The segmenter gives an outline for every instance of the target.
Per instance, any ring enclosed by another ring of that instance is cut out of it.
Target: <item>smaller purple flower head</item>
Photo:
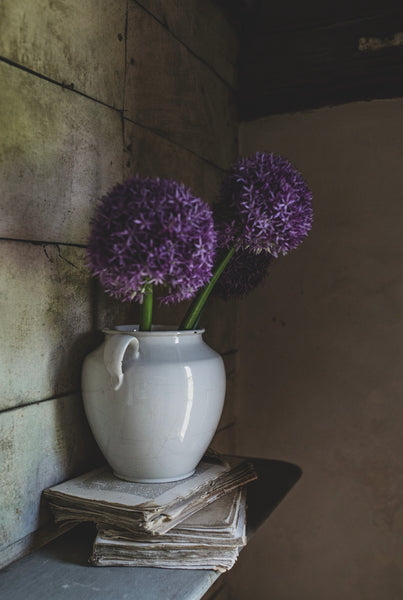
[[[143,301],[144,294],[149,285],[164,286],[164,295],[160,298],[163,303],[178,302],[190,298],[210,279],[215,256],[216,236],[211,209],[205,202],[195,196],[183,185],[171,180],[136,176],[114,187],[101,199],[91,223],[91,230],[87,250],[88,266],[109,294],[123,301]]]
[[[266,275],[270,264],[273,258],[270,254],[262,252],[257,254],[248,251],[238,250],[234,255],[226,267],[214,287],[213,294],[225,300],[235,297],[245,296],[254,289],[262,282]]]
[[[285,157],[271,153],[258,153],[253,156],[241,158],[231,169],[223,182],[218,202],[215,208],[216,223],[221,242],[228,246],[234,246],[256,252],[266,251],[276,257],[280,254],[286,254],[300,244],[311,229],[313,217],[312,206],[312,194],[301,174]]]

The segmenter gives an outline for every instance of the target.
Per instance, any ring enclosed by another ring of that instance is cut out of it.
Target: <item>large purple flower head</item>
[[[166,288],[161,301],[165,303],[176,302],[190,298],[210,279],[215,255],[216,237],[211,210],[207,204],[195,196],[183,185],[171,180],[136,176],[115,186],[101,201],[93,218],[87,253],[89,267],[108,293],[124,301],[136,300],[142,302],[146,290],[149,285],[160,285]]]
[[[215,211],[220,240],[228,246],[234,246],[256,252],[268,252],[276,257],[280,254],[285,254],[299,245],[311,228],[313,217],[311,200],[312,195],[303,177],[288,160],[281,156],[271,153],[258,153],[252,157],[241,158],[231,169],[223,182],[219,199]]]
[[[262,282],[266,275],[270,264],[273,258],[270,254],[261,252],[262,253],[256,254],[248,251],[238,250],[233,256],[221,275],[214,287],[213,294],[225,300],[235,297],[241,297],[246,295],[258,286]]]

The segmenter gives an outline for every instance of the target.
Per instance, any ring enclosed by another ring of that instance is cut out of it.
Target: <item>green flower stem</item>
[[[153,288],[152,284],[147,284],[144,295],[143,301],[140,305],[140,331],[151,331],[152,320],[153,306]]]
[[[200,313],[206,302],[215,284],[219,278],[235,252],[235,248],[233,246],[216,267],[213,272],[212,277],[207,285],[197,295],[192,302],[184,318],[179,327],[180,330],[187,330],[195,328],[199,318]]]

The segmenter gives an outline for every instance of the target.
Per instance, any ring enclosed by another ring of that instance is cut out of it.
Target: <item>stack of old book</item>
[[[147,484],[123,481],[114,477],[109,467],[101,467],[81,476],[48,489],[44,492],[52,510],[56,522],[62,525],[74,524],[85,521],[96,522],[98,533],[95,539],[90,562],[95,565],[149,566],[170,568],[211,569],[225,571],[233,566],[241,548],[245,545],[246,501],[245,484],[256,478],[252,463],[232,456],[223,458],[216,456],[203,459],[191,477],[177,482]]]

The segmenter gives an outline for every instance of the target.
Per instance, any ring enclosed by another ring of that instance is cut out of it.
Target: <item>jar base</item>
[[[186,474],[178,476],[165,478],[150,478],[130,477],[120,474],[114,471],[113,474],[116,477],[122,480],[138,483],[156,484],[173,482],[182,480],[190,477],[194,474],[195,470],[194,468],[192,471]]]

